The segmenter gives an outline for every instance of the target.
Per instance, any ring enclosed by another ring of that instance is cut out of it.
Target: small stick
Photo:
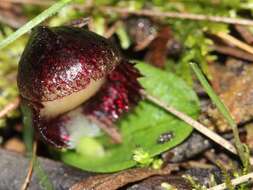
[[[150,35],[144,39],[141,43],[137,44],[134,48],[135,51],[140,51],[147,47],[155,38],[157,36],[153,35]]]
[[[46,6],[50,5],[54,3],[54,1],[50,0],[41,0],[43,1],[39,0],[1,0],[1,2],[12,3],[19,3],[26,4],[41,5]]]
[[[89,119],[93,122],[97,124],[98,126],[99,127],[110,137],[113,142],[113,143],[118,144],[122,143],[122,137],[120,133],[117,128],[113,124],[105,120],[104,121],[105,123],[103,123],[99,122],[96,118],[92,116],[88,116]],[[108,125],[106,124],[108,122]]]
[[[227,140],[220,136],[203,125],[190,117],[187,115],[181,112],[161,101],[157,98],[149,94],[143,90],[140,90],[141,94],[148,100],[151,102],[152,102],[159,106],[165,110],[171,113],[176,116],[190,125],[195,129],[204,135],[208,137],[215,142],[234,154],[237,154],[236,148]]]
[[[250,30],[246,27],[245,26],[235,25],[235,29],[239,32],[240,36],[244,39],[243,40],[247,42],[247,43],[252,45],[253,43],[253,35]]]
[[[197,168],[210,169],[214,168],[214,166],[210,164],[204,163],[200,161],[185,161],[187,162],[182,162],[180,163],[180,167],[183,167],[185,169]]]
[[[212,131],[206,127],[204,125],[193,119],[189,116],[177,110],[171,106],[168,105],[157,98],[149,94],[145,91],[144,90],[140,90],[140,92],[143,96],[144,97],[151,102],[159,106],[165,110],[171,113],[185,122],[190,125],[196,130],[202,134],[209,138],[221,146],[226,149],[230,152],[238,156],[236,148],[227,140],[222,137],[216,133]],[[249,160],[250,163],[253,164],[253,159],[252,156]]]
[[[230,35],[223,32],[219,32],[214,35],[216,35],[230,44],[231,44],[243,50],[252,54],[253,54],[253,47],[252,47],[249,45],[241,41]]]
[[[253,55],[240,49],[234,47],[222,46],[218,45],[215,45],[211,46],[212,49],[222,54],[228,55],[234,57],[248,61],[249,61],[253,62]]]
[[[114,7],[108,6],[103,6],[99,8],[101,11],[110,13],[114,12],[122,14],[129,14],[146,16],[159,17],[165,17],[181,19],[195,20],[202,21],[207,21],[224,23],[229,24],[245,25],[249,26],[253,26],[253,21],[248,19],[243,19],[226,17],[216,16],[203,15],[199,14],[184,13],[174,12],[163,12],[155,10],[149,10],[145,9],[141,10],[131,10],[127,8]]]
[[[232,185],[234,185],[235,186],[245,182],[252,182],[253,177],[253,173],[249,173],[249,174],[241,176],[232,180],[231,181]],[[210,188],[207,190],[223,190],[227,188],[225,183],[223,183],[221,184]]]
[[[104,37],[109,38],[111,37],[122,24],[122,22],[120,21],[116,21],[106,32],[104,36]]]
[[[28,172],[24,182],[21,188],[19,189],[22,190],[26,190],[28,187],[31,180],[31,179],[33,172],[33,171],[35,160],[37,149],[37,141],[34,141],[33,146],[32,156],[31,160],[29,164]]]
[[[74,20],[67,24],[68,27],[68,25],[71,26],[81,28],[87,25],[88,25],[89,21],[90,21],[90,17],[85,17],[87,18],[82,18]]]
[[[19,106],[20,102],[20,98],[18,96],[16,99],[5,106],[0,112],[0,118],[2,118],[8,114],[10,112],[14,110]]]

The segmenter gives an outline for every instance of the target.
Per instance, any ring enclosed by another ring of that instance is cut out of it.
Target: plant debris
[[[167,175],[177,168],[177,167],[173,166],[173,165],[168,167],[161,170],[156,170],[145,168],[130,169],[128,170],[122,171],[118,173],[112,174],[107,174],[94,176],[84,180],[76,184],[69,189],[73,190],[87,190],[91,189],[96,190],[116,190],[128,184],[140,181],[149,177],[154,176]]]

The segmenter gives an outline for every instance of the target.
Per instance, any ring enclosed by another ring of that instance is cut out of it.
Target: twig
[[[216,16],[203,15],[199,14],[184,13],[174,12],[163,12],[155,10],[149,10],[145,9],[141,10],[131,10],[127,8],[114,7],[108,6],[103,6],[99,8],[102,12],[108,12],[110,15],[113,11],[114,12],[122,14],[129,14],[146,16],[159,17],[165,17],[181,19],[196,20],[202,21],[221,22],[219,23],[233,24],[242,25],[253,26],[253,21],[248,19],[243,19],[226,17]]]
[[[203,125],[190,117],[187,115],[181,112],[161,101],[157,98],[149,94],[143,90],[141,90],[141,94],[148,100],[154,103],[162,108],[167,111],[171,113],[177,117],[181,119],[190,125],[195,129],[215,142],[234,154],[237,154],[235,147],[227,140],[220,136]]]
[[[183,167],[184,169],[199,168],[206,169],[210,169],[214,168],[214,166],[210,164],[204,163],[198,160],[199,161],[188,161],[180,163],[180,167]]]
[[[90,17],[84,17],[86,18],[82,18],[74,20],[67,24],[67,26],[72,26],[76,27],[81,28],[87,25],[88,25],[89,21],[90,21]]]
[[[39,0],[1,0],[1,2],[14,3],[30,4],[37,5],[41,5],[46,6],[50,5],[54,3],[54,1],[50,0],[41,0],[43,1]]]
[[[238,25],[235,25],[235,28],[239,33],[243,39],[245,41],[249,44],[253,44],[253,35],[249,30],[247,27]]]
[[[5,116],[10,112],[14,110],[19,106],[20,102],[20,98],[18,96],[16,99],[5,106],[0,112],[0,118],[4,117]]]
[[[33,146],[32,156],[31,160],[29,164],[28,172],[24,182],[21,188],[19,189],[22,190],[26,190],[28,187],[31,180],[32,175],[35,161],[37,149],[37,141],[34,141]]]
[[[150,35],[144,39],[141,43],[137,44],[134,48],[135,51],[140,51],[147,47],[155,38],[157,36],[153,35]]]
[[[222,166],[222,168],[228,171],[232,170],[231,169],[231,165],[233,165],[233,161],[229,159],[229,160],[224,159],[219,157],[215,151],[212,150],[204,152],[203,157],[205,158],[206,162],[210,163],[213,167],[215,165],[217,167],[221,169],[221,164]]]
[[[104,36],[104,37],[109,38],[111,37],[122,24],[122,22],[120,21],[116,21],[106,32]]]
[[[231,181],[232,185],[236,186],[237,185],[242,184],[240,183],[251,182],[253,178],[253,173],[249,173],[249,174],[241,176],[232,180]],[[226,189],[226,184],[224,183],[221,184],[210,188],[207,190],[222,190]]]
[[[93,121],[92,122],[96,123],[107,135],[111,137],[111,139],[113,142],[113,143],[117,144],[122,143],[122,137],[120,133],[117,128],[117,127],[114,126],[110,124],[105,124],[98,122],[96,118],[92,116],[88,116],[89,119]],[[105,123],[107,122],[106,120]]]
[[[219,32],[214,35],[216,35],[230,44],[231,44],[243,50],[252,54],[253,54],[253,48],[249,45],[241,41],[230,35],[223,32]]]
[[[225,46],[215,45],[210,47],[212,48],[212,49],[222,54],[224,54],[234,57],[248,61],[253,61],[253,55],[249,53],[244,51],[237,48]]]
[[[4,149],[0,148],[0,161],[1,159],[0,166],[1,170],[0,175],[0,190],[20,190],[21,185],[22,186],[27,173],[29,164],[30,158],[26,157],[22,154],[17,153],[12,151],[8,151]],[[56,190],[66,190],[70,188],[74,184],[79,181],[84,180],[83,179],[95,174],[78,169],[67,165],[61,162],[52,160],[47,158],[44,158],[36,156],[36,160],[40,162],[40,164],[48,175],[54,186]],[[45,178],[39,180],[39,176],[36,172],[36,163],[35,161],[34,173],[30,182],[28,190],[50,190],[42,187],[42,180],[45,181]]]

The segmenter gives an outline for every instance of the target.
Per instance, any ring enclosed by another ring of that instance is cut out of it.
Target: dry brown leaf
[[[230,111],[232,116],[235,120],[237,124],[241,123],[245,123],[253,118],[253,69],[252,65],[245,64],[241,61],[232,59],[229,61],[227,61],[226,66],[215,64],[209,66],[212,78],[212,84],[214,88]],[[205,125],[216,126],[218,131],[223,132],[227,131],[231,129],[224,118],[217,109],[212,106],[209,106],[206,111],[211,123],[209,124],[205,123]]]
[[[157,67],[164,68],[166,60],[167,54],[167,44],[168,42],[172,37],[171,29],[168,27],[163,27],[158,33],[155,39],[150,43],[148,52],[145,59],[150,63]]]
[[[126,185],[130,183],[136,182],[147,178],[152,176],[167,175],[171,173],[171,171],[176,170],[178,166],[174,165],[169,166],[164,169],[160,170],[155,170],[148,168],[138,168],[126,170],[117,173],[111,174],[106,174],[94,176],[89,177],[89,178],[79,182],[74,185],[69,189],[72,190],[117,190],[117,189]]]
[[[25,146],[23,142],[19,139],[14,137],[14,138],[9,139],[4,145],[4,147],[7,151],[8,150],[16,152],[23,153],[25,152]]]

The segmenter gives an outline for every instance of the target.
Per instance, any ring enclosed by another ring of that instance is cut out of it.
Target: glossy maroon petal
[[[70,27],[57,27],[53,28],[43,27],[38,27],[33,31],[30,39],[21,59],[18,72],[18,86],[22,97],[28,100],[36,102],[49,101],[64,97],[85,88],[89,83],[91,79],[98,80],[110,73],[120,62],[120,53],[108,40],[92,32],[83,29]]]

